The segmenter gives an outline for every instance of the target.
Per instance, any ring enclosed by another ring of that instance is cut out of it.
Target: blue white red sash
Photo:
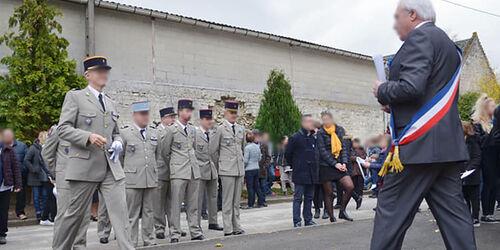
[[[460,58],[460,63],[451,80],[430,100],[414,115],[411,121],[403,130],[400,135],[396,138],[395,133],[394,120],[391,108],[391,114],[390,125],[393,142],[390,155],[389,154],[379,175],[383,176],[387,173],[388,167],[392,167],[391,172],[395,170],[398,172],[402,171],[403,167],[399,158],[399,145],[405,145],[417,139],[429,130],[441,120],[449,110],[458,92],[462,62],[462,52],[457,46],[457,51]]]

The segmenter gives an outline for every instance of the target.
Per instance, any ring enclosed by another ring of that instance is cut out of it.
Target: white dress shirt
[[[96,98],[99,102],[99,94],[103,95],[102,96],[102,100],[104,104],[104,107],[107,111],[106,101],[105,103],[104,93],[102,92],[100,92],[89,85],[88,86],[89,88],[92,93]]]

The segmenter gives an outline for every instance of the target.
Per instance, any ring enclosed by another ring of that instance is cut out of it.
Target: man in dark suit
[[[442,30],[434,25],[435,13],[430,0],[400,0],[396,11],[394,28],[404,43],[393,59],[390,67],[389,80],[385,82],[375,82],[374,95],[386,111],[390,109],[392,113],[395,148],[392,166],[399,165],[394,160],[399,150],[399,158],[404,167],[401,172],[389,170],[378,198],[374,228],[371,246],[372,250],[385,249],[401,249],[405,233],[411,224],[421,202],[425,198],[438,224],[447,249],[476,249],[471,217],[468,211],[461,191],[460,170],[457,163],[469,159],[457,107],[458,93],[458,85],[447,84],[458,76],[461,58],[455,45]],[[438,113],[426,112],[432,119],[423,120],[422,124],[411,123],[413,118],[419,116],[423,110],[432,110],[428,107],[440,108]],[[408,124],[422,132],[415,134],[412,129],[405,130]],[[410,134],[414,138],[405,142],[403,137]],[[450,90],[448,95],[437,95],[444,90]],[[445,100],[446,105],[439,106],[437,100]]]

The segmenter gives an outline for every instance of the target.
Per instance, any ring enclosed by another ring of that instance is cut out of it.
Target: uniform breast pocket
[[[223,144],[227,145],[225,146],[230,146],[234,144],[234,138],[228,137],[224,137],[223,140]]]
[[[89,159],[90,154],[90,150],[86,149],[82,149],[74,147],[68,150],[69,154],[69,158],[76,158],[85,159]]]
[[[86,126],[91,126],[91,124],[95,121],[96,117],[96,113],[88,112],[84,112],[80,113],[80,124]]]
[[[68,155],[69,153],[70,148],[70,144],[64,143],[65,144],[61,144],[61,147],[65,155]]]
[[[136,144],[127,144],[126,148],[126,152],[129,153],[136,153],[134,152],[138,149],[137,148]]]

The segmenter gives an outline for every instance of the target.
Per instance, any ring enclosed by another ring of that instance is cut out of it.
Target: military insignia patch
[[[90,118],[86,118],[85,122],[86,122],[87,125],[91,125],[92,121],[92,119]]]
[[[150,139],[152,141],[158,141],[158,138],[153,134]]]
[[[231,143],[231,142],[228,138],[226,141],[227,146],[228,145],[232,144]]]
[[[180,149],[181,149],[181,143],[177,143],[177,148]]]
[[[199,149],[202,150],[204,149],[204,146],[203,145],[199,145]]]
[[[51,136],[53,132],[53,127],[51,127],[48,133],[48,136]]]
[[[65,147],[64,150],[64,151],[67,155],[69,152],[69,147]]]
[[[130,148],[131,153],[132,152],[135,152],[136,148],[135,149],[135,145],[132,145]]]

